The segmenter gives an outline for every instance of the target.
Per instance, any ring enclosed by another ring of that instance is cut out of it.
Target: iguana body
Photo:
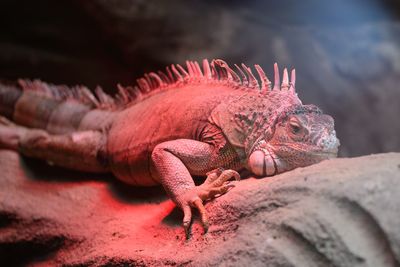
[[[0,146],[17,150],[26,155],[40,158],[68,168],[86,171],[111,172],[120,179],[130,184],[144,186],[162,184],[172,199],[184,212],[184,225],[187,235],[191,219],[191,206],[199,209],[203,224],[207,229],[207,217],[203,204],[205,200],[226,192],[231,187],[226,181],[233,177],[239,180],[238,170],[246,168],[258,175],[267,176],[311,164],[337,155],[338,142],[333,127],[333,120],[314,106],[303,106],[294,89],[295,76],[293,71],[290,84],[286,68],[281,86],[276,64],[274,89],[261,68],[255,65],[261,82],[256,80],[250,69],[244,65],[235,72],[223,60],[214,60],[211,65],[205,59],[202,68],[195,62],[187,62],[187,69],[173,65],[164,73],[151,73],[139,80],[136,88],[119,88],[119,93],[114,99],[97,89],[96,96],[84,87],[71,89],[49,85],[38,81],[32,82],[20,81],[21,90],[8,86],[0,86],[0,114],[13,120],[18,126],[4,120],[0,130]],[[209,176],[203,185],[195,186],[191,175]]]
[[[207,135],[219,133],[209,121],[212,110],[223,101],[228,99],[232,94],[232,90],[227,87],[215,85],[207,87],[196,84],[186,86],[180,89],[165,90],[122,111],[117,115],[109,132],[108,147],[112,169],[115,174],[126,182],[137,185],[153,185],[161,182],[156,171],[152,170],[151,155],[156,145],[168,141],[180,139],[194,140],[206,142]],[[218,167],[231,168],[240,168],[234,150],[231,148],[231,155],[224,160],[216,160],[204,166],[187,166],[192,175],[204,175],[209,171]],[[218,146],[217,141],[208,136],[209,142]],[[149,170],[153,174],[149,176]]]

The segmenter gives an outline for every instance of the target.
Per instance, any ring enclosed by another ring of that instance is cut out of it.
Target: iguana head
[[[292,112],[289,112],[277,120],[273,128],[272,135],[267,139],[262,138],[256,142],[248,157],[248,167],[254,174],[262,176],[269,176],[296,168],[310,165],[337,156],[339,141],[336,136],[333,119],[328,115],[323,114],[316,106],[300,106]]]
[[[239,69],[246,84],[242,84],[242,92],[236,94],[226,102],[221,104],[213,111],[211,119],[222,131],[241,157],[248,169],[258,176],[269,176],[296,168],[310,165],[337,156],[339,141],[336,136],[333,119],[329,115],[323,114],[321,110],[313,105],[303,105],[295,90],[295,71],[293,70],[289,82],[288,71],[284,69],[282,85],[280,82],[278,65],[274,64],[275,78],[273,89],[270,82],[261,68],[257,64],[255,67],[258,73],[261,85],[257,81],[247,66],[242,65],[242,70]],[[216,61],[216,63],[228,73],[235,74],[224,61]],[[252,87],[250,82],[254,83]]]

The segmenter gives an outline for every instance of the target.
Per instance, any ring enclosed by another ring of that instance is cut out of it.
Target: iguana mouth
[[[302,153],[311,153],[315,155],[322,155],[320,156],[334,154],[337,155],[339,143],[338,143],[334,146],[332,146],[328,148],[321,148],[321,146],[309,145],[295,145],[292,143],[274,143],[273,145],[276,149],[279,147],[288,147],[292,148],[292,149]]]
[[[336,149],[338,148],[327,151],[317,151],[312,154],[317,155],[323,157],[336,157],[338,153],[338,149]]]
[[[277,155],[274,150],[276,149],[277,144],[274,144],[274,147],[264,141],[259,141],[254,147],[248,159],[248,165],[251,171],[258,176],[273,176],[277,174],[288,170],[293,169],[287,162]],[[313,159],[313,161],[304,161],[310,163],[303,165],[305,166],[322,161],[323,160],[337,157],[338,150],[337,146],[333,147],[329,149],[321,150],[321,148],[317,147],[312,151],[309,146],[308,149],[302,146],[293,147],[293,144],[289,145],[300,154],[309,155],[308,159]],[[282,143],[278,145],[285,146],[289,146]]]

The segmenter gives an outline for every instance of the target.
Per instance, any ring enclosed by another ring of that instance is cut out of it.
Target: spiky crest
[[[274,88],[271,87],[271,82],[265,74],[262,68],[258,65],[254,66],[258,75],[258,80],[253,74],[251,68],[242,63],[241,66],[235,65],[236,71],[231,68],[226,62],[220,59],[213,59],[210,64],[206,58],[202,63],[202,69],[197,61],[186,61],[186,69],[179,64],[166,67],[166,71],[150,72],[137,80],[137,85],[133,87],[124,87],[119,84],[117,85],[118,93],[113,97],[103,91],[101,87],[97,87],[93,93],[87,87],[81,86],[75,86],[71,88],[63,85],[54,85],[45,83],[39,80],[18,80],[19,84],[23,90],[31,90],[52,98],[60,100],[66,100],[73,99],[100,109],[121,109],[125,107],[129,104],[136,103],[147,97],[152,95],[159,91],[179,87],[193,83],[199,84],[222,83],[237,89],[253,89],[258,90],[265,95],[275,94],[273,93],[295,95],[295,70],[293,69],[291,73],[291,78],[289,82],[287,69],[284,69],[282,85],[280,81],[279,69],[277,63],[274,64]]]

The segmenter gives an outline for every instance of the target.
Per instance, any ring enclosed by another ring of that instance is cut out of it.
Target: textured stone
[[[207,204],[211,225],[209,232],[204,236],[197,217],[192,228],[193,237],[186,242],[181,224],[181,213],[165,195],[162,188],[134,188],[118,182],[112,177],[76,173],[49,166],[33,160],[21,158],[13,152],[2,150],[0,154],[0,262],[38,266],[43,264],[72,265],[161,265],[230,266],[234,265],[269,266],[398,266],[400,261],[400,197],[400,154],[396,153],[374,155],[357,158],[329,160],[306,168],[301,168],[272,178],[258,179],[250,178],[239,182],[229,193],[214,200]]]

